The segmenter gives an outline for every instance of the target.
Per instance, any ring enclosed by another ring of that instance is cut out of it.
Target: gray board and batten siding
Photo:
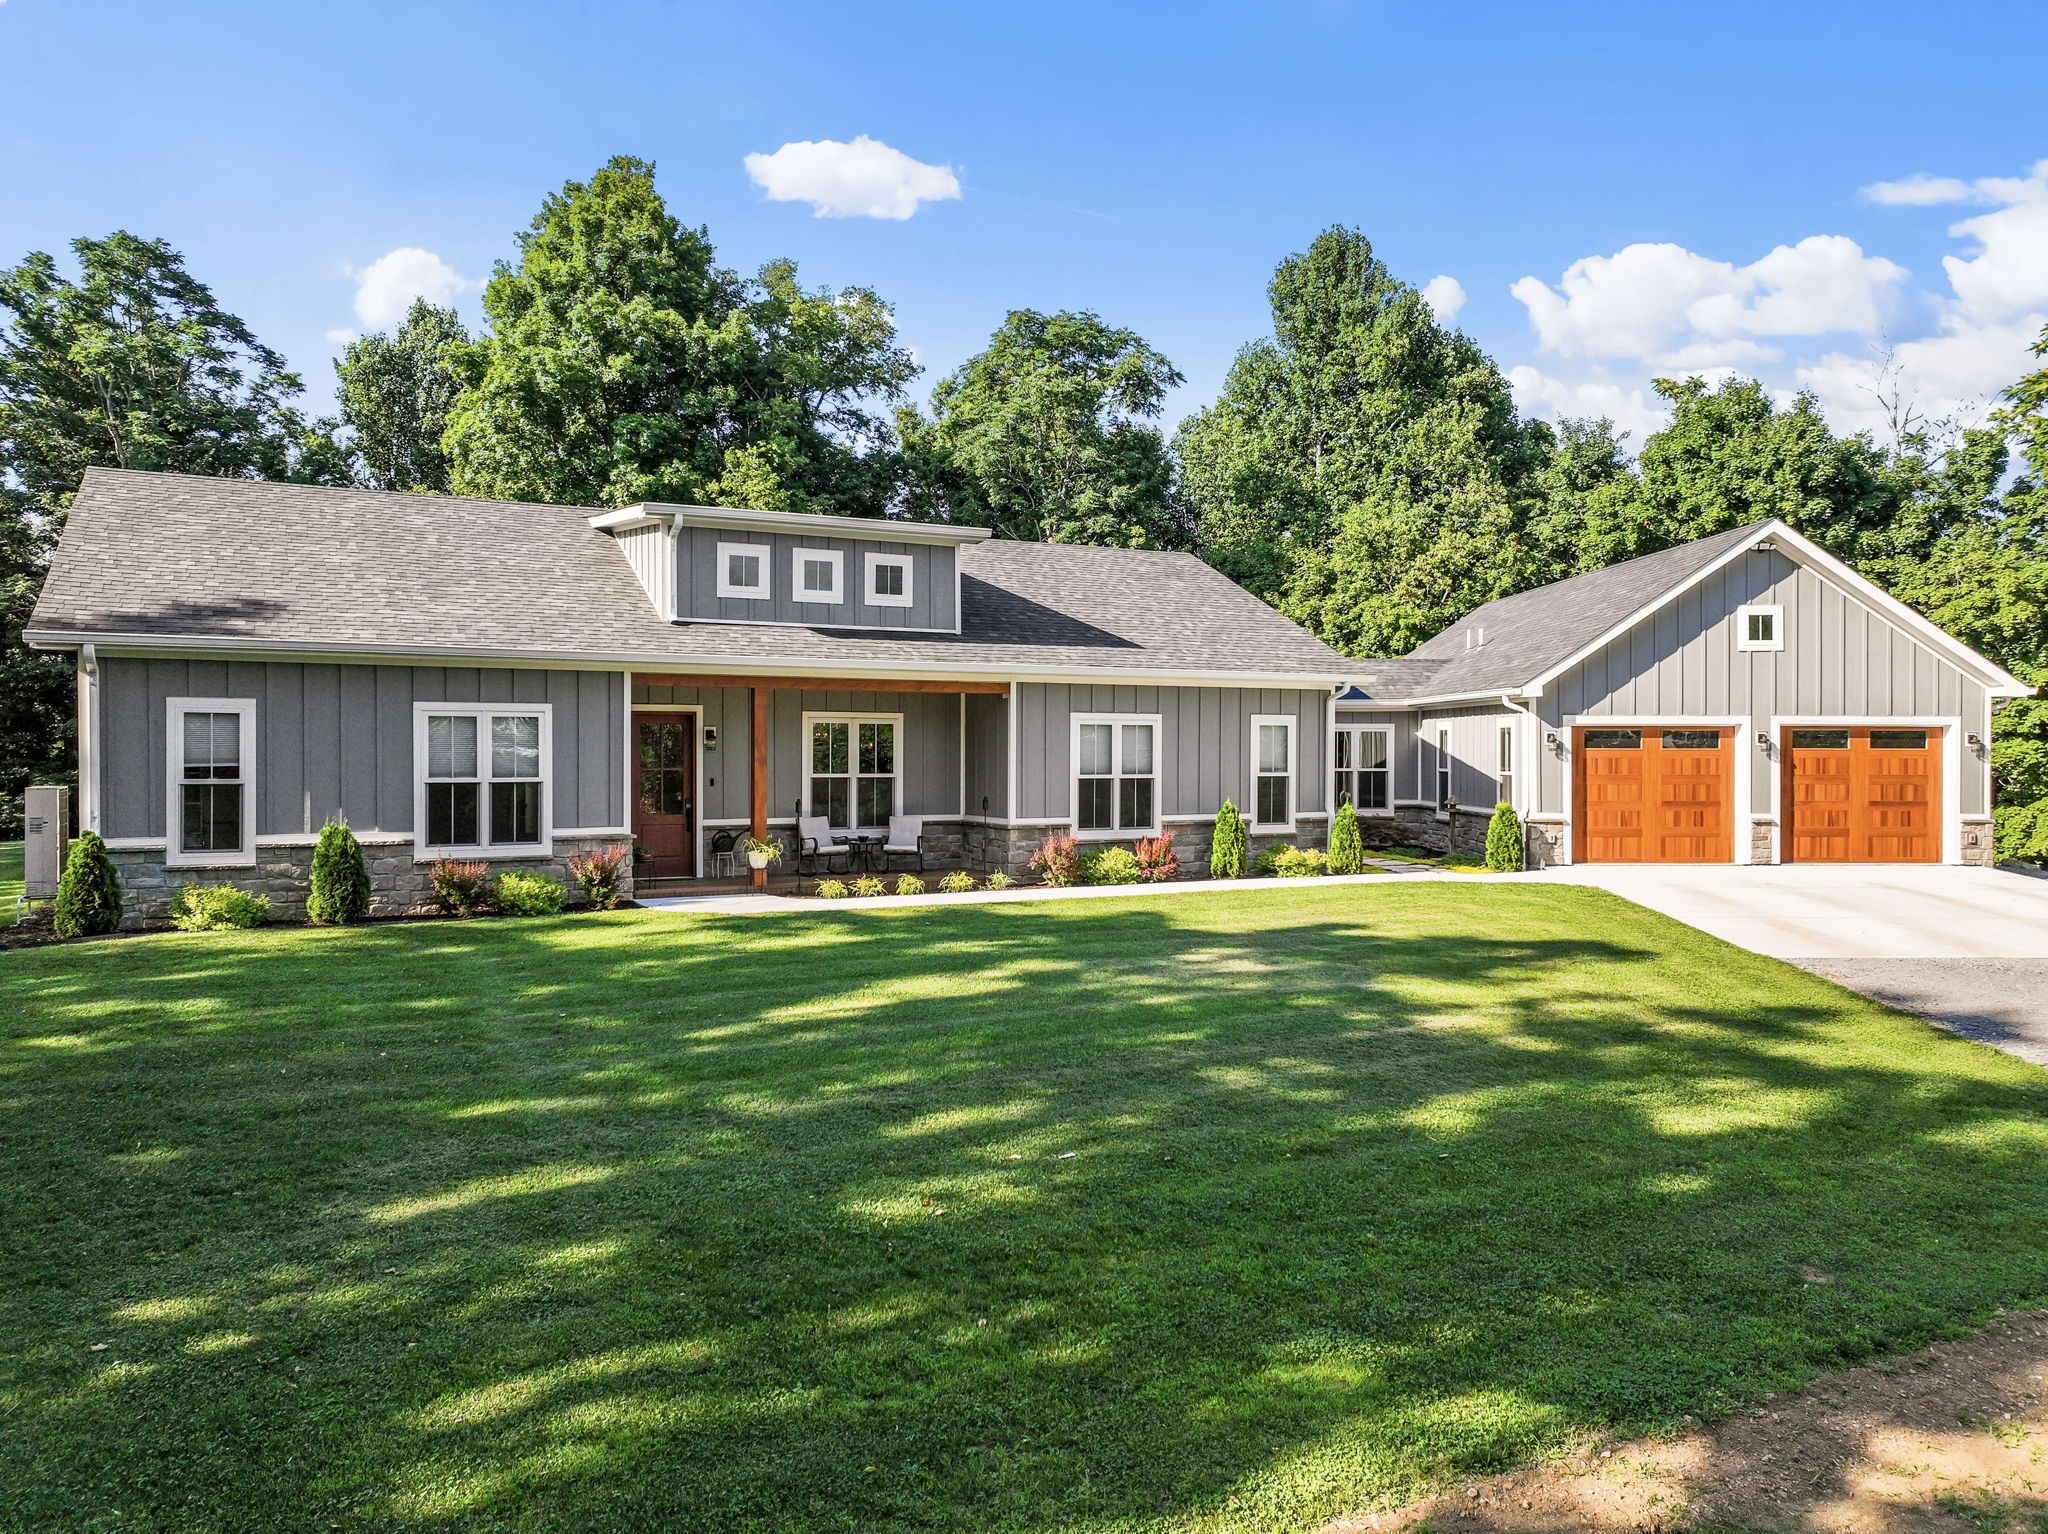
[[[675,535],[675,616],[681,621],[771,622],[825,628],[879,629],[953,633],[959,629],[956,551],[953,545],[784,532],[745,527],[684,526]],[[763,547],[768,553],[768,596],[762,599],[719,597],[718,547],[721,543]],[[841,599],[837,604],[796,600],[794,562],[799,548],[839,553],[841,564]],[[897,556],[911,560],[909,606],[876,606],[867,602],[866,554]]]
[[[1043,683],[1016,684],[1018,819],[1028,822],[1066,820],[1073,812],[1072,718],[1078,714],[1159,714],[1159,813],[1169,820],[1213,817],[1226,797],[1243,810],[1251,803],[1252,716],[1283,715],[1295,719],[1297,817],[1326,815],[1330,788],[1327,760],[1329,691],[1297,689]]]
[[[1776,801],[1776,761],[1753,739],[1777,718],[1949,719],[1988,740],[1991,699],[1984,684],[1830,580],[1776,550],[1749,550],[1557,677],[1530,707],[1560,734],[1571,716],[1747,720],[1738,749],[1753,752],[1750,811],[1767,815]],[[1740,610],[1749,606],[1782,608],[1782,650],[1739,649]],[[1988,812],[1988,759],[1983,752],[1965,759],[1959,796],[1960,814],[1980,816]],[[1545,809],[1563,812],[1564,763],[1547,750],[1536,754]]]
[[[165,838],[168,698],[253,699],[256,837],[311,836],[335,813],[360,834],[412,835],[415,803],[414,704],[546,703],[552,717],[552,821],[558,830],[620,827],[624,822],[624,676],[616,671],[309,663],[102,656],[96,693],[101,833],[112,841]]]

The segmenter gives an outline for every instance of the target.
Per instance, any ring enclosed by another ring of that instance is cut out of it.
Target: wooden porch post
[[[757,683],[751,689],[751,834],[756,838],[765,840],[768,833],[768,775],[769,769],[767,688]],[[766,868],[751,870],[751,883],[757,889],[767,887],[768,877]]]

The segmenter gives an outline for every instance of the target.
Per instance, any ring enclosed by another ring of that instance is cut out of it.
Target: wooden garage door
[[[1733,728],[1632,727],[1615,729],[1579,728],[1575,743],[1575,791],[1576,857],[1585,862],[1732,862],[1734,817]]]
[[[1940,731],[1926,728],[1789,728],[1785,734],[1783,799],[1789,811],[1785,854],[1791,862],[1934,862],[1940,859],[1939,807],[1941,800]]]

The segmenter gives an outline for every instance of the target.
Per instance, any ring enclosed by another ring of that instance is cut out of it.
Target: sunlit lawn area
[[[18,841],[0,841],[0,927],[13,926],[17,912],[17,901],[23,892],[24,866],[24,842]]]
[[[125,940],[0,954],[0,1525],[78,1529],[382,1528],[972,1530],[1311,1529],[1330,1516],[1398,1501],[1449,1475],[1555,1451],[1588,1430],[1654,1428],[2048,1298],[2048,1076],[1587,889],[1391,882],[1316,890],[734,918],[658,915]]]

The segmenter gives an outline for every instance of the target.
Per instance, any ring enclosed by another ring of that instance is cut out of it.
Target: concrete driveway
[[[2040,1064],[2048,1065],[2048,879],[2001,871],[1923,865],[1715,867],[1580,865],[1552,871],[1544,877],[1601,887],[1740,946],[1794,963],[1873,997]]]

